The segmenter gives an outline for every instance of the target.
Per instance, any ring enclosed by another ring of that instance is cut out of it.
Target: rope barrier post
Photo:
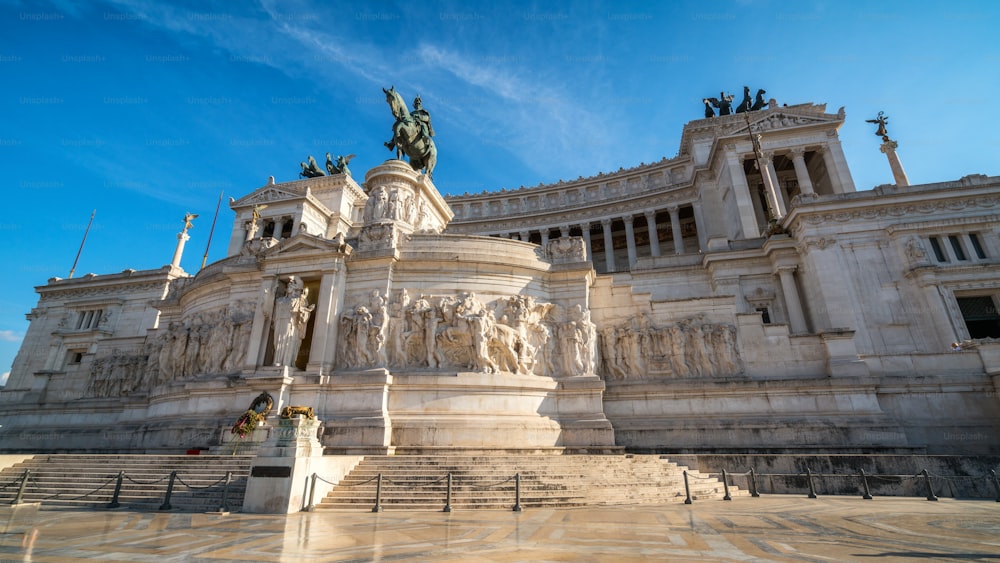
[[[447,481],[446,502],[444,507],[442,511],[447,513],[453,511],[450,504],[452,491],[452,474],[450,471],[447,475]]]
[[[928,501],[938,501],[938,497],[934,493],[932,485],[928,471],[924,468],[921,473],[924,476],[927,490],[927,497],[926,497]]]
[[[750,477],[750,487],[751,497],[757,498],[761,496],[760,495],[758,489],[756,475],[755,470],[752,466],[749,471]]]
[[[807,466],[806,472],[809,489],[809,493],[807,498],[813,499],[817,498],[813,481],[812,475],[810,470]]]
[[[872,500],[872,496],[870,490],[866,474],[862,467],[860,470],[860,476],[862,481],[863,489],[862,499],[867,500]]]
[[[383,510],[380,502],[382,485],[382,473],[377,474],[376,491],[375,505],[372,509],[372,512],[380,512]]]
[[[693,503],[691,495],[688,478],[688,472],[685,470],[683,473],[684,482],[686,497],[684,504],[689,505]]]
[[[11,503],[13,505],[17,505],[22,504],[24,495],[27,485],[31,470],[30,469],[26,469],[23,474],[19,488],[15,498]]]
[[[124,470],[120,470],[118,475],[116,484],[112,499],[105,507],[109,509],[120,508],[119,495],[122,487],[124,475]]]
[[[227,471],[225,478],[224,486],[222,496],[221,504],[218,512],[223,512],[221,513],[229,512],[228,505],[228,494],[232,476],[232,471]]]
[[[1000,502],[1000,482],[995,471],[991,469],[990,472],[991,478],[997,493],[996,502]]]
[[[314,472],[311,476],[310,486],[308,498],[308,504],[303,510],[307,512],[312,512],[315,508],[314,501],[315,489],[316,491],[317,474]]]
[[[728,478],[725,468],[722,471],[722,477],[724,488],[724,495],[723,500],[728,501],[732,500],[729,490],[728,482]]]
[[[520,504],[520,476],[517,472],[514,477],[515,485],[515,503],[512,509],[513,512],[521,512],[522,508]],[[1000,496],[998,496],[998,502],[1000,502]],[[996,480],[995,474],[993,479]]]
[[[168,485],[163,504],[159,508],[160,511],[172,510],[172,505],[170,504],[170,500],[175,480],[177,475],[177,471],[172,471],[170,475]]]

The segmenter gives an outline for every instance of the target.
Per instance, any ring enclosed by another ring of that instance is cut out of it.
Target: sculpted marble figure
[[[274,337],[274,366],[294,366],[302,341],[305,337],[308,320],[315,305],[308,305],[308,289],[304,287],[300,278],[290,275],[285,286],[284,294],[275,300],[273,323]]]

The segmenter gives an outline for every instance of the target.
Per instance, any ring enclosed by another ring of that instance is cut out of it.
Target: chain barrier
[[[194,486],[187,483],[178,475],[177,480],[179,482],[190,490],[196,491],[197,490],[203,490],[215,487],[225,481],[226,477],[224,476],[215,482],[208,485],[202,486]]]
[[[98,487],[80,496],[69,498],[59,498],[62,493],[58,493],[45,497],[38,498],[41,501],[55,499],[69,501],[73,501],[82,499],[102,490],[111,483],[117,480],[117,475],[112,477],[107,481]]]
[[[133,479],[127,475],[124,475],[124,479],[126,479],[130,482],[134,484],[142,486],[146,486],[155,485],[161,483],[169,478],[169,475],[163,477],[158,480],[147,482],[143,482]]]
[[[367,484],[378,479],[378,475],[362,482],[354,483],[340,483],[327,480],[317,475],[316,478],[321,481],[330,485],[336,486],[347,487],[353,487]]]
[[[439,479],[432,481],[399,482],[391,480],[383,475],[382,480],[387,483],[400,486],[417,487],[422,487],[439,484],[448,480],[449,476],[447,475]]]
[[[1000,480],[995,469],[981,475],[943,475],[932,473],[925,469],[916,474],[869,474],[862,469],[856,474],[814,473],[808,468],[802,473],[758,473],[752,468],[746,473],[729,473],[725,470],[718,473],[708,472],[697,475],[685,473],[685,486],[688,478],[703,479],[722,479],[724,485],[728,488],[727,476],[741,475],[748,477],[748,489],[752,496],[759,496],[756,480],[760,477],[767,477],[772,491],[774,489],[773,478],[805,478],[809,489],[808,498],[817,498],[813,479],[856,479],[860,481],[860,490],[863,499],[870,500],[872,497],[869,485],[870,480],[884,483],[901,485],[906,482],[917,480],[922,481],[925,492],[926,499],[930,501],[939,500],[934,490],[934,479],[941,481],[946,485],[952,498],[957,497],[955,485],[960,482],[973,483],[977,481],[985,481],[993,486],[996,493],[996,501],[1000,503]]]

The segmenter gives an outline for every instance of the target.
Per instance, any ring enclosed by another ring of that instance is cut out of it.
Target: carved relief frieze
[[[590,320],[590,312],[579,305],[567,308],[549,303],[541,303],[529,296],[515,295],[486,302],[471,292],[462,292],[452,295],[421,295],[415,299],[404,289],[397,292],[390,302],[389,296],[376,290],[341,316],[338,340],[338,366],[345,369],[384,367],[409,370],[501,372],[563,377],[594,374],[596,351],[596,328]]]
[[[601,375],[608,380],[636,380],[649,378],[690,377],[711,377],[735,375],[743,373],[743,366],[736,341],[736,327],[730,324],[707,322],[703,316],[693,316],[671,325],[656,327],[644,312],[618,325],[604,327],[600,332],[601,354]]]

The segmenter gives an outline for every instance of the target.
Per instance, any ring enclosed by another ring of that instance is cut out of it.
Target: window
[[[968,236],[971,243],[973,249],[978,259],[984,260],[986,259],[986,255],[977,235],[977,234],[971,232]]]
[[[943,249],[938,238],[939,237],[930,237],[929,240],[931,244],[933,251],[935,255],[935,259],[939,262],[948,262],[947,258],[944,253]]]
[[[958,261],[964,261],[968,260],[968,259],[963,249],[960,241],[958,236],[952,235],[948,237],[948,238],[956,257]]]
[[[66,360],[67,365],[77,365],[81,363],[84,354],[84,350],[68,350]]]
[[[96,329],[99,325],[102,319],[103,313],[103,309],[79,310],[77,323],[75,327],[78,330],[89,330]]]
[[[762,323],[766,325],[771,324],[771,320],[768,307],[758,307],[754,310],[761,314]]]
[[[996,304],[992,296],[957,297],[958,304],[970,336],[974,339],[985,338],[1000,338],[1000,315],[997,310]]]
[[[982,261],[988,258],[986,252],[979,235],[974,233],[956,234],[928,237],[936,259],[939,263],[975,261]]]

